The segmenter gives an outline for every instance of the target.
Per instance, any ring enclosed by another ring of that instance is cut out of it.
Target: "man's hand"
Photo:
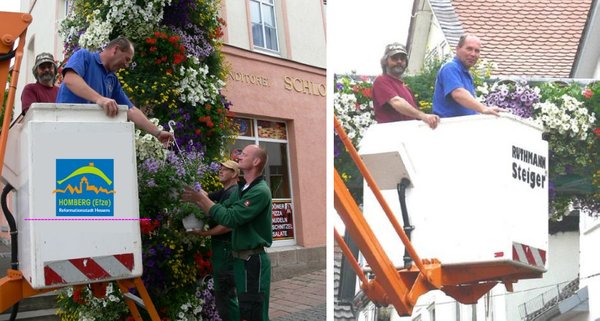
[[[431,129],[435,129],[439,123],[440,119],[441,118],[437,115],[433,114],[422,114],[424,115],[420,117],[421,120],[427,124],[428,124]]]
[[[206,237],[211,236],[210,232],[209,231],[205,231],[200,229],[193,229],[188,233],[192,233],[197,235]]]
[[[112,117],[116,116],[118,113],[118,106],[115,100],[105,97],[102,96],[96,100],[96,104],[100,105],[104,110],[107,116]]]
[[[174,137],[173,133],[165,131],[160,131],[156,137],[163,145],[165,148],[168,147],[170,142],[173,141],[174,141]]]
[[[501,112],[507,112],[507,110],[502,108],[496,107],[486,107],[480,112],[483,114],[484,114],[499,116],[500,111]]]
[[[184,186],[184,189],[181,195],[181,197],[182,201],[194,203],[198,203],[202,201],[204,196],[204,198],[208,198],[208,194],[204,191],[203,190],[199,191],[195,191],[192,187],[188,186]]]

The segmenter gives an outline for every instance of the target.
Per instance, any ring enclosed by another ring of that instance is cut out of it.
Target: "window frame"
[[[286,153],[288,182],[289,186],[289,192],[290,198],[272,198],[272,201],[289,202],[292,207],[292,215],[293,229],[294,233],[293,238],[284,240],[273,240],[272,248],[273,247],[295,246],[297,243],[297,217],[294,205],[293,179],[291,169],[290,151],[289,144],[290,144],[288,131],[289,125],[289,121],[281,119],[277,119],[264,117],[259,117],[236,115],[233,119],[239,118],[242,119],[250,120],[252,125],[249,136],[240,136],[236,134],[234,141],[246,141],[250,144],[251,143],[257,144],[262,147],[261,142],[270,143],[279,143],[286,144]],[[258,121],[276,122],[285,124],[285,134],[286,139],[266,138],[260,137],[258,127]],[[268,182],[270,185],[270,180]]]
[[[275,0],[249,0],[250,20],[251,37],[252,37],[251,41],[253,48],[272,53],[276,54],[280,54],[281,47],[279,41],[279,29],[278,25],[276,5]],[[272,10],[273,22],[273,26],[275,33],[275,41],[276,49],[272,49],[268,47],[267,43],[266,28],[263,17],[264,17],[263,10],[264,7],[268,7]],[[264,46],[257,45],[254,41],[254,31],[253,27],[254,25],[251,6],[253,2],[258,4],[260,17],[259,18]]]

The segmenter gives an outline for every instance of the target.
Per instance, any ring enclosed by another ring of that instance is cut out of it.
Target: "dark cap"
[[[44,52],[37,55],[35,61],[32,71],[36,80],[38,79],[37,70],[37,69],[41,64],[46,63],[52,63],[52,64],[54,68],[54,72],[56,75],[58,69],[56,63],[52,54]]]
[[[388,44],[385,49],[384,56],[387,60],[387,58],[400,53],[407,55],[406,47],[403,45],[399,43],[395,42],[395,43]]]
[[[44,53],[41,53],[36,56],[34,68],[37,69],[41,64],[49,62],[53,64],[54,65],[56,65],[55,62],[53,55],[49,53]]]

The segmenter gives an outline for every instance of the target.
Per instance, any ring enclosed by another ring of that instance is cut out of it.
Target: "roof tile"
[[[449,4],[453,7],[461,27],[466,32],[478,35],[482,41],[482,57],[494,61],[498,66],[497,75],[538,76],[553,77],[569,77],[580,39],[585,25],[592,0],[431,0],[434,13],[438,14],[434,6],[448,10]]]

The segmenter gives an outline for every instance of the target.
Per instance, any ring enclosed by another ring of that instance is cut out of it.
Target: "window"
[[[250,0],[250,7],[252,23],[252,28],[253,46],[279,52],[275,13],[274,0]]]
[[[432,303],[427,309],[429,314],[429,320],[432,321],[436,321],[435,304],[436,303]]]
[[[273,201],[272,213],[273,223],[273,240],[276,241],[276,245],[295,245],[293,200],[292,196],[289,165],[287,133],[287,125],[285,121],[280,121],[244,118],[234,118],[234,121],[238,128],[238,135],[232,145],[227,148],[233,159],[246,146],[250,144],[257,144],[266,150],[268,157],[268,161],[264,171],[264,176],[268,185],[271,189]]]

